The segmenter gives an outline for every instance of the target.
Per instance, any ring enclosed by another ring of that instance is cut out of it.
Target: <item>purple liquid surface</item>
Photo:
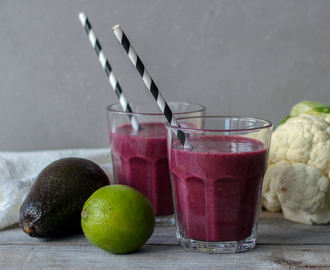
[[[141,123],[142,131],[135,131],[130,124],[127,124],[117,127],[115,133],[110,133],[110,141],[111,149],[115,170],[115,175],[116,183],[130,186],[138,190],[150,200],[154,208],[155,216],[161,216],[172,215],[174,211],[171,190],[171,185],[167,157],[167,146],[166,137],[167,131],[163,123]]]
[[[203,136],[189,139],[195,149],[191,150],[183,150],[179,142],[171,149],[170,170],[172,175],[175,194],[177,218],[181,235],[195,240],[215,242],[234,241],[243,240],[251,235],[258,212],[258,204],[262,182],[267,166],[268,149],[264,149],[263,144],[258,141],[244,137],[234,136]]]

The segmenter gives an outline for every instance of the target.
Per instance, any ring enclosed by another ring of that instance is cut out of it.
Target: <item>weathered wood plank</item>
[[[32,245],[28,244],[26,245],[0,245],[0,254],[1,260],[0,264],[3,269],[137,269],[141,268],[154,269],[195,269],[199,268],[208,269],[220,268],[227,269],[236,269],[240,267],[244,269],[284,269],[312,268],[323,269],[330,268],[330,259],[329,246],[323,245],[301,245],[303,246],[289,245],[283,246],[259,245],[255,250],[237,254],[206,254],[189,251],[185,251],[180,245],[146,245],[136,252],[124,255],[116,255],[105,252],[91,245]]]
[[[260,217],[257,244],[279,244],[283,245],[294,244],[330,244],[330,225],[306,225],[292,222],[284,219],[281,213],[262,212]],[[82,235],[72,236],[58,239],[42,240],[30,237],[23,233],[19,226],[15,225],[0,232],[0,244],[30,243],[39,244],[73,244],[88,243],[87,239]],[[155,231],[152,237],[149,239],[148,244],[177,244],[175,233],[175,227],[156,227]]]
[[[23,232],[21,228],[17,225],[11,227],[4,230],[0,231],[0,245],[9,244],[48,244],[52,245],[63,244],[85,244],[89,243],[83,234],[70,236],[61,238],[43,239],[34,238],[29,236]],[[171,227],[156,227],[154,233],[150,239],[149,238],[148,244],[177,244],[175,233],[175,227],[173,226]]]
[[[113,269],[137,269],[141,268],[156,269],[183,269],[210,268],[236,269],[240,267],[247,269],[287,269],[310,268],[325,269],[330,268],[330,225],[312,226],[290,222],[284,219],[281,213],[262,212],[259,224],[259,232],[257,248],[255,250],[238,254],[206,254],[184,250],[176,241],[174,227],[157,227],[153,235],[141,249],[131,254],[123,255],[114,255],[101,250],[90,244],[82,234],[63,238],[44,240],[28,237],[17,224],[0,231],[0,269]]]
[[[290,221],[284,219],[282,213],[262,212],[260,216],[257,243],[260,244],[330,244],[330,225],[310,225],[302,224]]]

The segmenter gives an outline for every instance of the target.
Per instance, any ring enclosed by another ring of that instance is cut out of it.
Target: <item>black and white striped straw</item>
[[[92,27],[85,13],[80,13],[79,18],[82,25],[86,31],[91,44],[95,51],[98,57],[99,61],[107,76],[110,84],[115,92],[124,111],[127,112],[132,113],[132,110],[127,100],[117,79],[116,78],[114,73],[105,54],[102,49],[102,47],[92,28]],[[129,115],[130,120],[132,125],[135,130],[141,130],[141,127],[135,115]]]
[[[149,74],[141,60],[130,43],[127,37],[119,25],[117,25],[112,28],[116,36],[123,47],[127,53],[131,61],[143,79],[144,83],[152,94],[158,105],[161,110],[165,116],[168,122],[173,126],[180,127],[179,123],[173,114],[167,103],[161,94],[153,80]],[[180,130],[177,130],[176,134],[184,148],[192,149],[192,147],[184,132]]]

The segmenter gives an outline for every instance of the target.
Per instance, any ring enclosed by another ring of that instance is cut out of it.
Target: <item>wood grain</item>
[[[235,254],[206,254],[184,250],[176,241],[174,227],[157,227],[153,235],[145,245],[134,253],[123,255],[116,255],[108,253],[91,245],[83,234],[68,237],[46,240],[32,238],[22,232],[20,227],[16,225],[0,231],[0,269],[147,269],[195,269],[199,268],[210,269],[235,269],[239,268],[248,269],[330,269],[330,225],[313,226],[295,223],[285,220],[281,213],[261,212],[257,245],[256,250]]]

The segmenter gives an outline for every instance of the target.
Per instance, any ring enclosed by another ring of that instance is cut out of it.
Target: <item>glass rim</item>
[[[261,118],[252,117],[238,116],[195,116],[191,117],[186,117],[178,119],[179,124],[186,119],[216,119],[214,118],[223,119],[228,118],[232,119],[234,118],[239,119],[259,121],[264,123],[265,125],[264,126],[249,128],[227,129],[218,129],[200,128],[182,127],[178,127],[167,122],[165,122],[165,127],[168,128],[175,130],[180,130],[186,133],[187,132],[198,132],[202,131],[209,132],[236,132],[253,131],[272,128],[273,126],[272,122],[269,121]]]
[[[159,113],[147,112],[127,112],[123,111],[121,107],[121,110],[117,110],[112,108],[114,106],[118,105],[120,106],[120,102],[109,105],[107,108],[107,111],[113,113],[121,114],[126,115],[153,115],[157,116],[164,115],[161,111]],[[201,112],[206,110],[206,107],[203,105],[197,103],[185,102],[175,101],[171,101],[167,103],[170,104],[179,104],[192,105],[196,105],[200,107],[200,108],[201,109],[184,112],[172,113],[175,115],[183,115],[189,113],[196,113]],[[143,103],[139,102],[141,103],[129,103],[133,105],[136,104],[145,104],[147,103]]]

